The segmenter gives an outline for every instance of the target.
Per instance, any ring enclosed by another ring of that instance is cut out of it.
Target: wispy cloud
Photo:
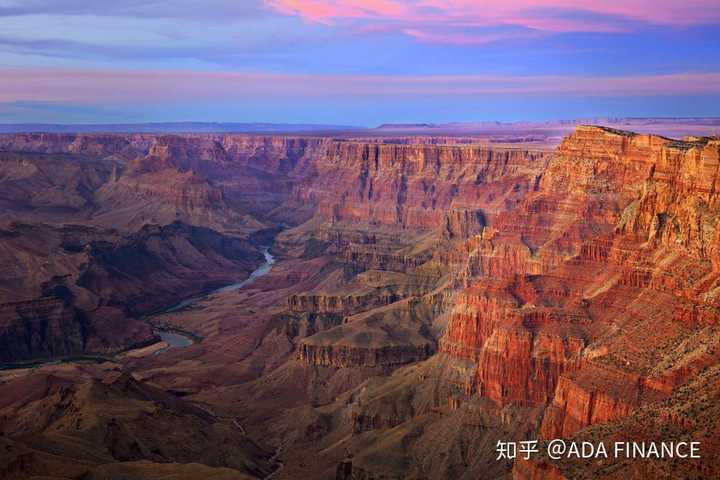
[[[341,21],[362,22],[385,22],[394,25],[398,31],[422,40],[457,44],[480,43],[518,37],[512,33],[457,33],[457,29],[481,29],[513,26],[547,32],[610,32],[625,31],[640,25],[661,25],[677,27],[720,23],[720,4],[715,0],[629,0],[615,1],[593,0],[453,0],[264,0],[267,5],[284,14],[299,16],[311,22],[330,24]]]
[[[102,2],[95,0],[1,0],[0,5],[0,16],[45,15],[82,15],[105,16],[121,16],[143,18],[152,18],[223,19],[266,15],[267,11],[262,6],[261,0],[203,0],[201,5],[195,0],[126,0]]]
[[[425,30],[414,28],[403,28],[401,32],[420,41],[432,43],[440,43],[458,45],[480,45],[492,43],[502,40],[508,40],[512,39],[523,40],[542,37],[542,32],[532,31],[523,31],[515,32],[511,31],[491,32],[479,32],[447,31],[443,30],[437,31],[427,29]]]
[[[166,61],[176,59],[193,59],[213,61],[226,64],[241,63],[246,60],[261,57],[266,54],[267,47],[243,48],[233,45],[207,45],[189,46],[184,44],[152,45],[112,45],[55,38],[41,39],[32,39],[9,37],[0,35],[0,52],[4,51],[19,54],[61,59],[101,59],[147,61]]]
[[[676,74],[603,77],[593,76],[524,76],[502,75],[435,76],[303,75],[252,72],[135,71],[93,70],[6,69],[0,72],[0,102],[59,102],[83,104],[109,104],[127,102],[221,101],[225,99],[235,101],[265,95],[275,97],[359,97],[508,95],[641,96],[686,95],[720,95],[720,73],[680,73]]]

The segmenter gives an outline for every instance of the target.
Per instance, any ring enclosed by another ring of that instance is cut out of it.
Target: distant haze
[[[320,136],[349,137],[404,137],[411,136],[458,137],[499,142],[508,141],[537,142],[553,146],[565,135],[579,125],[588,124],[612,127],[642,133],[651,133],[674,138],[681,138],[688,135],[709,136],[720,136],[720,117],[692,118],[627,118],[597,117],[536,122],[529,121],[513,122],[490,121],[466,123],[458,122],[441,124],[423,123],[385,123],[373,128],[343,125],[297,124],[194,122],[103,124],[0,124],[0,133],[42,132],[51,133],[196,133],[305,134]]]
[[[138,123],[116,124],[50,124],[36,123],[0,124],[0,133],[40,132],[55,133],[202,133],[247,133],[266,132],[270,133],[283,132],[311,132],[334,131],[362,130],[362,127],[332,125],[278,124],[256,123],[226,123],[204,122],[168,122],[166,123]]]

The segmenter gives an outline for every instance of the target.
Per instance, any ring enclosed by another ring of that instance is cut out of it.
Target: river
[[[175,305],[163,311],[144,317],[148,319],[163,314],[175,312],[216,294],[236,290],[246,286],[270,272],[275,260],[274,256],[269,252],[270,247],[263,247],[262,251],[265,262],[252,272],[248,278],[240,282],[221,287],[201,295],[197,295],[183,300]],[[49,361],[45,360],[35,360],[23,362],[0,364],[0,370],[8,370],[34,368],[47,365],[76,362],[81,361],[105,362],[114,360],[114,355],[99,355],[89,354],[87,355],[73,355]],[[154,332],[169,346],[154,353],[159,354],[171,349],[189,347],[195,343],[195,339],[190,335],[177,330],[165,329],[155,329]]]
[[[269,273],[275,261],[274,257],[269,251],[270,247],[264,247],[262,251],[265,261],[262,265],[252,272],[248,278],[240,282],[221,287],[203,294],[187,298],[167,309],[147,317],[148,318],[178,311],[188,307],[199,301],[217,294],[236,290],[251,284],[259,278]],[[164,341],[168,344],[167,348],[157,352],[158,354],[173,348],[185,348],[195,343],[195,340],[190,336],[176,330],[162,329],[155,329],[154,332]]]

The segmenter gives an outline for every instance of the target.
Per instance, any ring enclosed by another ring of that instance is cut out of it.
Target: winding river
[[[263,247],[262,252],[265,260],[263,264],[253,271],[248,278],[240,282],[221,287],[201,295],[197,295],[183,300],[171,307],[162,311],[147,316],[146,319],[169,313],[175,312],[187,307],[201,300],[220,293],[236,290],[251,284],[259,278],[269,273],[275,261],[274,257],[269,251],[270,247]],[[113,360],[114,355],[95,355],[91,354],[85,355],[80,354],[49,361],[44,360],[0,364],[0,370],[8,370],[39,367],[39,366],[82,361],[104,362]],[[176,330],[156,328],[154,332],[169,346],[154,353],[159,354],[171,349],[188,347],[194,344],[196,340],[190,335]]]
[[[149,318],[179,311],[190,306],[199,301],[217,294],[237,290],[251,284],[259,278],[270,272],[275,261],[274,257],[269,251],[270,247],[264,247],[262,250],[265,262],[252,272],[248,278],[240,282],[221,287],[201,295],[194,296],[183,300],[167,309],[147,317]],[[162,329],[157,328],[153,331],[164,341],[168,344],[167,348],[157,352],[158,354],[173,348],[184,348],[192,345],[195,341],[192,337],[176,330]]]

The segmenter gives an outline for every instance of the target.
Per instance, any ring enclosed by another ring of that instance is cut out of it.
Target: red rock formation
[[[306,363],[319,366],[329,366],[341,368],[350,367],[371,367],[401,365],[427,359],[432,353],[433,349],[430,343],[414,347],[406,345],[389,346],[379,345],[370,347],[364,346],[357,347],[340,345],[314,345],[303,341],[298,348],[298,359]]]
[[[376,292],[370,292],[364,295],[354,296],[349,295],[345,296],[324,295],[320,294],[314,295],[293,295],[288,298],[288,305],[291,310],[302,312],[325,313],[338,313],[349,314],[353,313],[374,307],[391,304],[401,299],[401,295],[391,293],[387,294],[379,294]]]
[[[497,150],[476,146],[435,146],[368,144],[342,141],[331,146],[322,162],[316,165],[318,178],[313,179],[314,187],[301,189],[303,198],[322,198],[319,213],[325,217],[337,220],[370,220],[376,223],[419,228],[435,228],[445,222],[447,212],[456,209],[472,209],[482,204],[488,212],[505,209],[505,203],[516,201],[526,192],[534,188],[534,172],[542,171],[546,157],[543,153],[518,150]],[[352,190],[345,192],[351,184]]]
[[[302,340],[298,347],[298,359],[308,364],[341,368],[360,367],[396,366],[425,359],[434,353],[435,349],[434,341],[428,332],[428,325],[433,317],[433,306],[430,298],[419,299],[413,298],[402,300],[393,304],[366,311],[346,318],[345,323]]]
[[[642,404],[661,397],[674,387],[656,373],[648,377],[625,370],[630,365],[640,370],[654,367],[647,359],[664,354],[644,338],[628,350],[628,338],[636,339],[639,332],[623,332],[614,326],[632,320],[659,323],[671,337],[678,328],[665,326],[672,320],[694,325],[717,323],[718,304],[717,243],[720,215],[719,196],[714,187],[720,175],[718,159],[720,141],[696,138],[693,142],[678,142],[653,136],[632,134],[595,127],[582,127],[563,141],[538,186],[517,209],[492,216],[485,233],[469,242],[468,260],[459,277],[468,288],[457,297],[453,315],[440,347],[444,352],[478,361],[476,392],[500,403],[515,401],[551,404],[543,421],[542,434],[547,437],[567,436],[588,425],[623,417]],[[594,355],[604,356],[618,367],[606,367],[580,360],[587,346]],[[640,348],[646,349],[630,362],[625,355]],[[683,382],[678,373],[669,374],[673,386]],[[654,316],[669,305],[670,318]],[[605,347],[593,347],[600,338]]]
[[[588,363],[576,371],[561,377],[551,404],[546,411],[541,430],[542,437],[549,439],[566,437],[589,425],[610,421],[627,415],[639,405],[642,385],[640,377],[622,371]]]
[[[512,472],[512,480],[567,480],[558,467],[552,464],[545,462],[524,460],[524,458],[519,458],[515,460]]]

